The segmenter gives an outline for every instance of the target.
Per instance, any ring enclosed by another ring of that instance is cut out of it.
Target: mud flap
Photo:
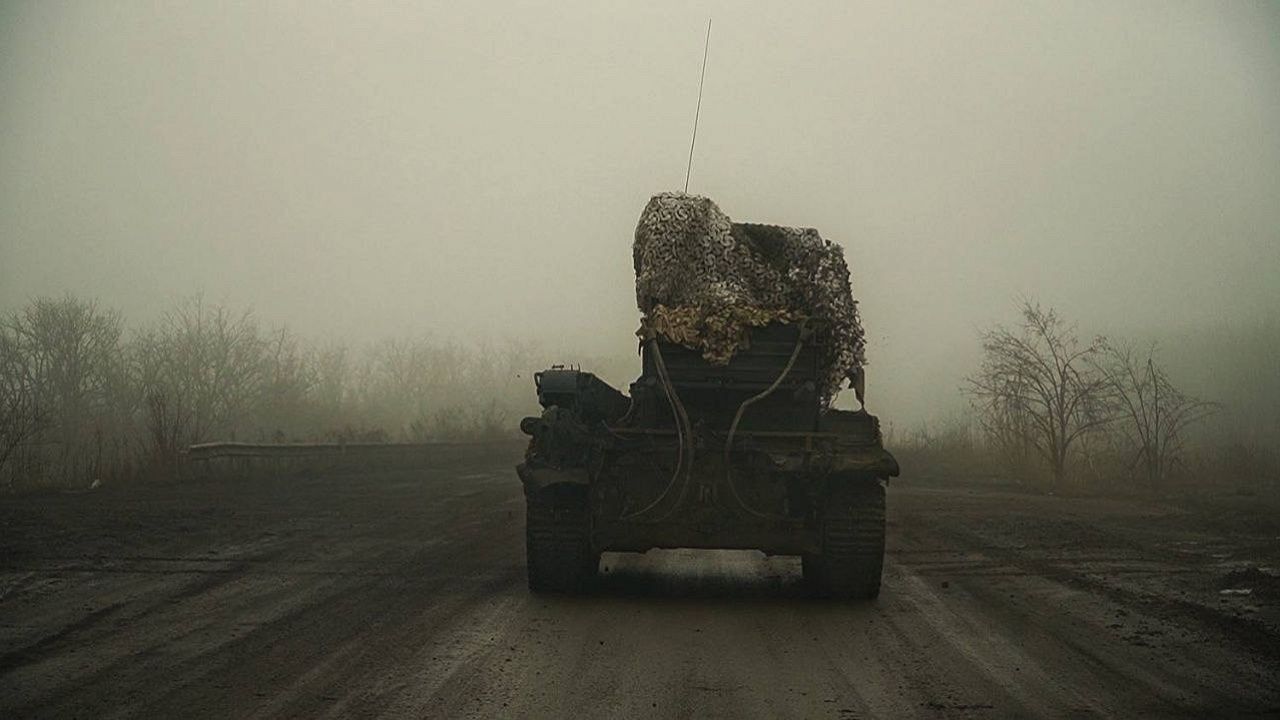
[[[522,463],[517,466],[517,473],[524,487],[526,497],[533,497],[550,487],[561,485],[586,487],[590,481],[589,471],[585,468],[567,468],[533,467],[526,463]]]

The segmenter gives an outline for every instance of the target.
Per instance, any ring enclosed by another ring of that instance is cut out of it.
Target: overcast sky
[[[630,249],[635,222],[649,195],[683,185],[706,19],[715,17],[690,191],[710,196],[735,220],[811,226],[845,247],[869,335],[871,406],[882,414],[912,423],[945,409],[975,357],[977,328],[1010,318],[1018,296],[1038,297],[1094,331],[1179,330],[1222,321],[1275,318],[1280,307],[1280,2],[795,3],[691,2],[579,3],[61,2],[0,3],[0,308],[13,308],[35,294],[81,293],[141,319],[198,290],[310,335],[358,340],[410,333],[535,337],[568,353],[630,352],[636,323]]]

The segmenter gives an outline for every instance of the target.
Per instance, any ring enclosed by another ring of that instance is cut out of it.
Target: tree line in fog
[[[974,469],[1058,489],[1136,489],[1156,492],[1191,486],[1280,489],[1280,462],[1272,442],[1279,426],[1275,409],[1261,417],[1248,417],[1218,401],[1189,393],[1166,368],[1159,345],[1099,336],[1085,336],[1055,310],[1031,301],[1022,301],[1017,325],[990,327],[980,333],[981,359],[978,368],[967,376],[961,391],[968,399],[971,412],[963,419],[929,429],[923,427],[896,440],[910,452]],[[1226,411],[1235,422],[1250,421],[1255,432],[1223,435],[1223,424],[1210,424]],[[1241,373],[1245,382],[1255,381],[1254,393],[1275,403],[1280,397],[1275,383]],[[1216,358],[1227,376],[1240,369],[1239,358],[1221,357]]]
[[[0,488],[50,484],[73,486],[145,476],[170,477],[188,445],[217,440],[260,442],[410,442],[517,438],[518,419],[537,410],[530,373],[559,359],[526,342],[464,344],[426,337],[391,339],[358,347],[307,341],[285,328],[265,326],[250,312],[191,298],[179,302],[151,323],[130,326],[119,313],[89,300],[66,296],[36,299],[0,317]],[[1273,358],[1280,355],[1280,333],[1269,327],[1233,342],[1221,328],[1203,332],[1202,349],[1184,341],[1174,354],[1152,345],[1085,335],[1053,310],[1026,301],[1015,326],[989,328],[979,336],[983,359],[961,388],[970,408],[954,420],[905,432],[887,421],[887,444],[902,454],[909,476],[930,467],[946,469],[950,475],[980,473],[1059,488],[1146,489],[1231,484],[1280,488],[1280,466],[1274,444],[1280,434],[1280,375],[1274,372]],[[1214,397],[1198,397],[1175,378],[1210,364],[1209,377],[1223,378]],[[588,362],[590,369],[625,378],[635,359],[609,357]]]
[[[88,300],[68,296],[36,299],[0,318],[0,485],[73,485],[170,472],[188,445],[215,440],[266,441],[418,441],[511,438],[520,417],[535,405],[529,374],[534,348],[516,343],[466,345],[427,338],[394,339],[361,347],[307,342],[289,330],[264,326],[253,314],[192,298],[179,302],[156,321],[138,328],[127,325],[120,313]]]

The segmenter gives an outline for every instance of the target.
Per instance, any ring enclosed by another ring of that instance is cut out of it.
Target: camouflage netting
[[[829,404],[845,379],[864,364],[864,338],[841,246],[823,239],[815,229],[734,223],[708,198],[678,193],[654,195],[639,218],[633,250],[638,305],[647,326],[683,346],[701,350],[710,363],[724,365],[747,344],[747,329],[775,322],[794,322],[806,317],[820,318],[818,342],[822,345],[826,380],[823,398]]]

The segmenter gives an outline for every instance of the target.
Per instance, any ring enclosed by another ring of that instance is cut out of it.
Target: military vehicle
[[[833,409],[825,391],[831,335],[822,314],[779,313],[780,321],[744,325],[739,346],[726,363],[705,353],[649,314],[642,322],[639,334],[643,369],[627,395],[580,368],[556,366],[533,375],[542,416],[524,418],[520,428],[532,437],[524,461],[517,468],[527,500],[526,548],[529,587],[535,591],[573,592],[586,588],[597,572],[602,552],[643,552],[655,548],[755,549],[770,555],[800,555],[805,579],[822,595],[841,598],[873,598],[879,593],[885,541],[885,494],[887,478],[898,475],[898,463],[882,446],[878,420],[867,412]]]

